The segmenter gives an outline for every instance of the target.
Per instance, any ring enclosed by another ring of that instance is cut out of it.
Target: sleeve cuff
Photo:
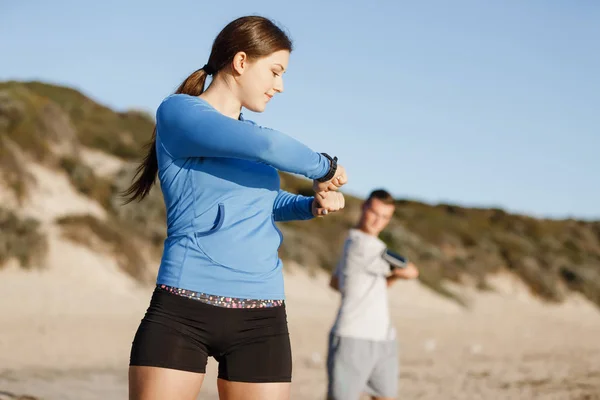
[[[314,199],[314,198],[312,195],[311,197],[307,197],[306,200],[307,211],[311,219],[312,218],[315,217],[314,216],[312,212],[312,206]]]

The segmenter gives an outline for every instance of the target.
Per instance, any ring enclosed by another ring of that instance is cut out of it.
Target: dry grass
[[[17,259],[22,266],[26,268],[39,267],[47,252],[48,248],[46,237],[44,233],[40,231],[40,226],[37,220],[29,218],[19,218],[13,211],[0,207],[0,267],[6,263],[10,259]]]
[[[96,176],[93,170],[78,159],[71,157],[65,157],[60,160],[60,167],[66,172],[75,188],[83,194],[95,200],[105,208],[110,208],[111,204],[111,198],[113,194],[113,186],[112,182]]]
[[[74,89],[38,82],[11,82],[0,83],[0,89],[5,88],[13,91],[25,91],[30,95],[40,98],[49,99],[56,103],[69,117],[77,132],[78,137],[82,144],[127,159],[138,159],[141,155],[141,145],[150,139],[154,123],[150,116],[138,111],[131,111],[118,113],[96,102]],[[29,132],[34,135],[34,130]]]
[[[62,228],[65,237],[74,242],[82,244],[96,251],[110,254],[116,257],[118,263],[122,270],[131,276],[143,282],[148,278],[147,273],[147,261],[143,255],[144,248],[130,231],[116,221],[102,221],[90,215],[83,216],[70,216],[61,218],[57,222]]]

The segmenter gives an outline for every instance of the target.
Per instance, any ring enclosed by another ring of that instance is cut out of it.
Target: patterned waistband
[[[218,296],[182,289],[160,284],[156,285],[158,289],[167,291],[174,294],[203,302],[210,305],[227,308],[259,308],[276,307],[284,305],[284,300],[247,299]]]

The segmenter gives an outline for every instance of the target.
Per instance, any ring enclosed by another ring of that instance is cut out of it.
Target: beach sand
[[[600,399],[600,311],[580,296],[573,296],[562,305],[548,305],[531,296],[521,283],[507,276],[500,276],[491,281],[496,291],[481,293],[467,288],[453,287],[471,300],[471,308],[464,308],[432,292],[417,282],[400,282],[390,289],[390,305],[400,344],[400,399]],[[119,270],[115,260],[64,240],[55,234],[50,236],[48,264],[44,270],[25,271],[10,264],[0,271],[0,400],[26,395],[45,400],[127,399],[127,367],[131,341],[146,308],[153,288],[140,285]],[[339,296],[327,287],[328,277],[320,272],[309,274],[306,269],[291,265],[286,272],[287,307],[293,351],[292,399],[323,399],[326,386],[325,362],[327,338],[339,301]],[[215,364],[211,359],[200,399],[217,399]]]

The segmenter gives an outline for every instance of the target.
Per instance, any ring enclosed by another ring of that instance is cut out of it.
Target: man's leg
[[[365,390],[367,382],[374,366],[374,360],[371,341],[337,336],[331,333],[330,338],[327,362],[328,380],[328,387],[327,400],[359,400],[362,393]]]
[[[398,394],[399,364],[398,350],[397,341],[387,341],[377,342],[375,352],[378,357],[374,368],[367,382],[367,393],[371,395],[373,400],[382,400],[395,399]]]

